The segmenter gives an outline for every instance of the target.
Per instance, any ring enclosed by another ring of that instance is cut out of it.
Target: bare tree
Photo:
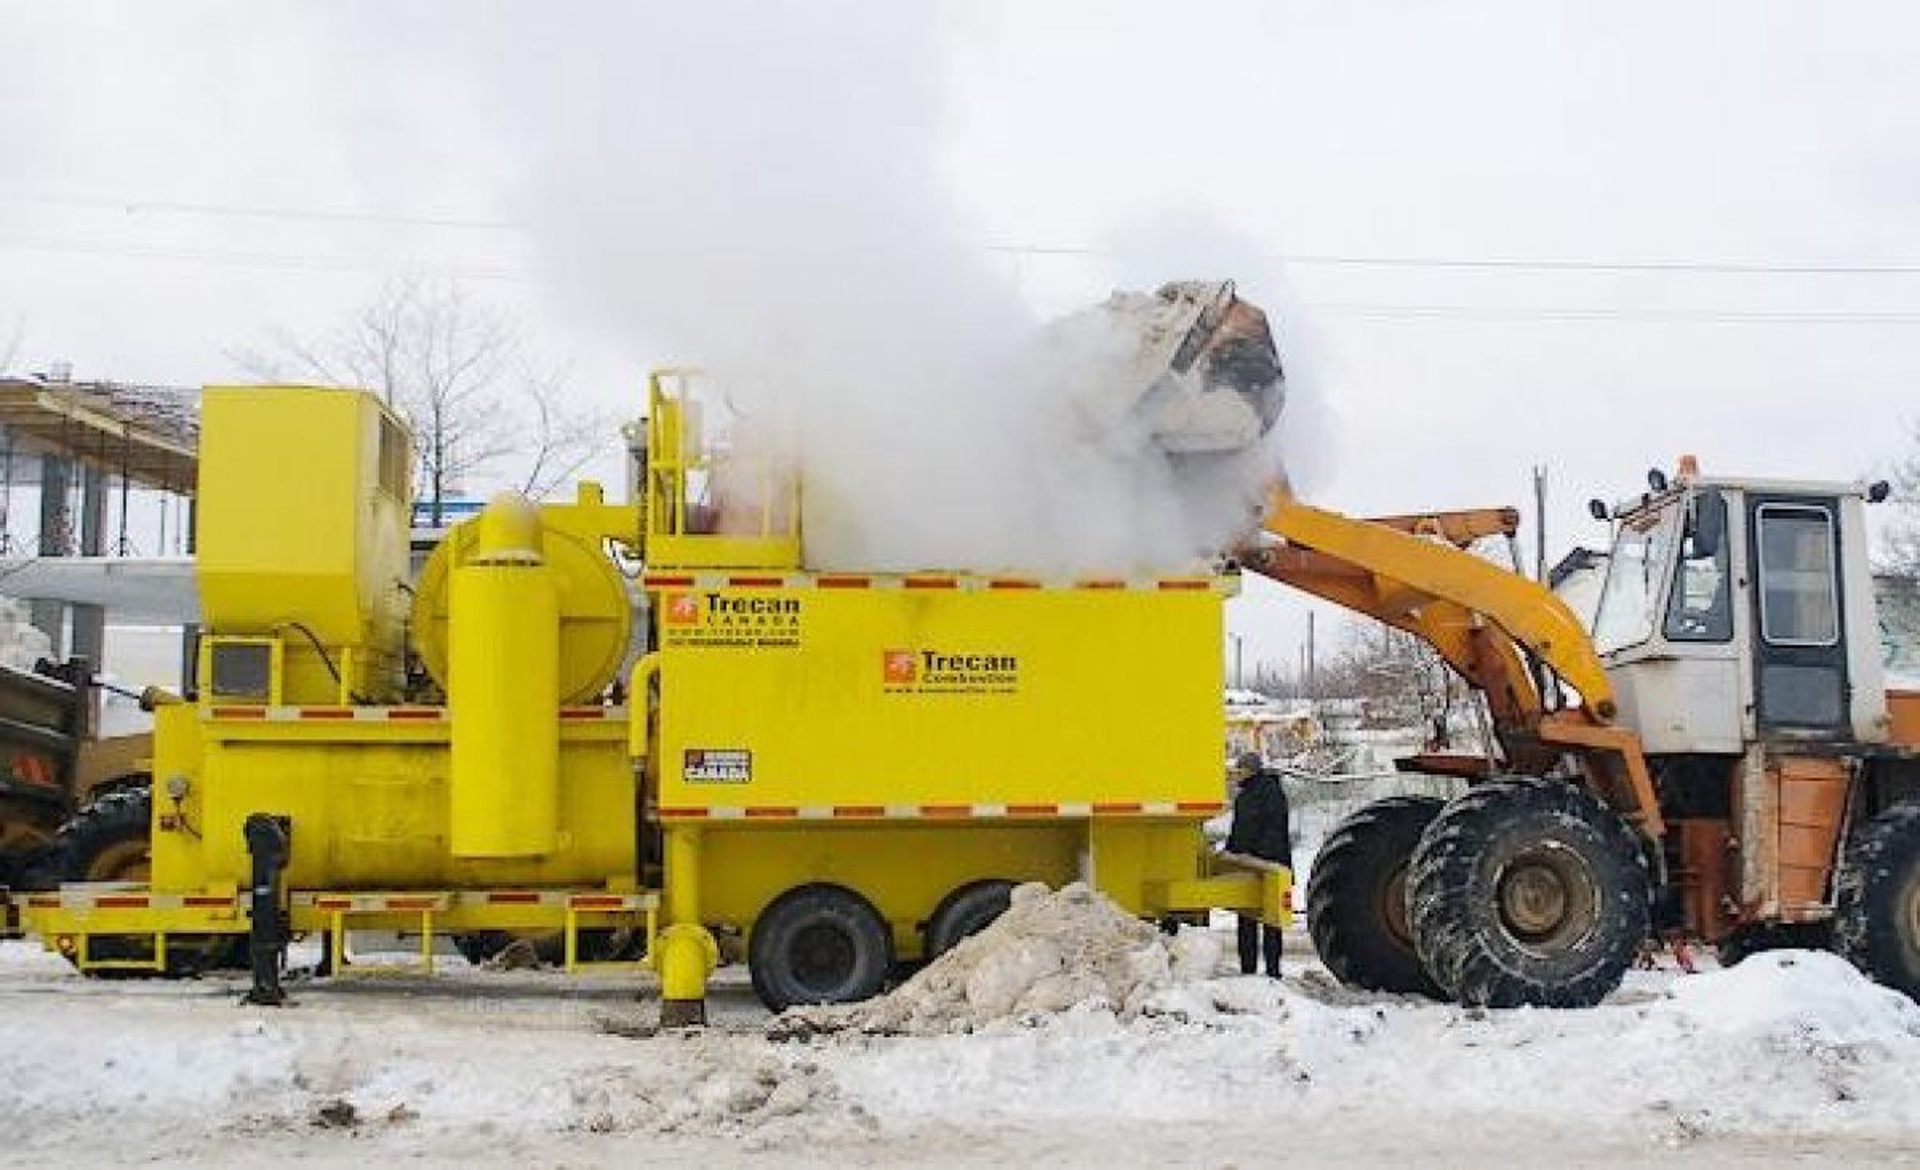
[[[265,350],[236,350],[231,356],[253,375],[276,380],[290,376],[365,388],[380,394],[411,425],[416,437],[416,495],[428,504],[433,525],[443,524],[445,503],[475,476],[513,458],[526,460],[525,475],[516,476],[524,493],[538,499],[576,472],[613,438],[613,428],[600,412],[581,410],[566,401],[566,371],[535,364],[516,324],[498,309],[470,298],[456,283],[408,278],[390,282],[343,326],[316,340],[275,329]]]
[[[1887,477],[1892,487],[1896,517],[1885,529],[1881,560],[1885,569],[1909,577],[1920,575],[1920,422],[1908,426],[1910,442],[1907,452],[1893,462]]]
[[[1375,621],[1365,620],[1352,623],[1340,652],[1316,673],[1319,697],[1360,699],[1364,704],[1370,721],[1383,725],[1404,726],[1444,719],[1463,696],[1463,686],[1432,647],[1412,634]]]

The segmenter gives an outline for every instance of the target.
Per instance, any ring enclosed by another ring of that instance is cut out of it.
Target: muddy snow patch
[[[1096,1011],[1127,1019],[1153,1013],[1169,991],[1213,977],[1222,959],[1222,943],[1211,931],[1183,928],[1173,937],[1129,914],[1081,882],[1056,890],[1031,882],[1012,891],[1010,908],[989,927],[959,943],[889,994],[857,1005],[792,1009],[778,1017],[768,1029],[775,1038],[795,1038],[824,1033],[855,1032],[879,1035],[939,1035],[974,1031],[997,1022],[1039,1018],[1074,1011]]]

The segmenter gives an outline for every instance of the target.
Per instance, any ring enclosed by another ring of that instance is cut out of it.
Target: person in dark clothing
[[[1287,796],[1280,775],[1268,767],[1260,754],[1248,751],[1236,759],[1233,770],[1240,786],[1234,798],[1231,826],[1225,847],[1227,851],[1291,866],[1290,816]],[[1241,914],[1238,923],[1238,948],[1242,974],[1256,974],[1257,960],[1263,956],[1268,976],[1279,978],[1283,936],[1278,928],[1261,922],[1256,916]]]

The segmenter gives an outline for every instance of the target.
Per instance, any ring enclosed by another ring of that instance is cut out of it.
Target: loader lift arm
[[[1485,695],[1507,767],[1538,775],[1550,770],[1569,754],[1578,759],[1585,781],[1644,835],[1657,841],[1664,827],[1638,735],[1613,722],[1616,707],[1611,686],[1582,622],[1550,589],[1474,555],[1465,547],[1480,536],[1515,534],[1519,514],[1508,508],[1360,520],[1302,503],[1277,490],[1270,501],[1261,537],[1238,550],[1237,558],[1244,568],[1408,632],[1432,647],[1465,681]],[[1534,673],[1535,661],[1581,695],[1580,707],[1562,707],[1559,684]],[[1493,762],[1481,761],[1477,771],[1489,775]]]

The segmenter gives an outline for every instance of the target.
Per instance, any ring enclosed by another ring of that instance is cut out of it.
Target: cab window
[[[1730,642],[1733,632],[1728,549],[1724,529],[1725,501],[1718,492],[1709,489],[1699,492],[1690,503],[1689,521],[1680,542],[1664,625],[1664,634],[1671,641],[1710,642]],[[1718,523],[1707,523],[1704,518],[1717,514]]]
[[[1833,515],[1825,507],[1793,504],[1763,504],[1758,510],[1758,560],[1761,589],[1760,608],[1762,636],[1769,644],[1791,646],[1829,646],[1837,643],[1839,630],[1838,599]]]

